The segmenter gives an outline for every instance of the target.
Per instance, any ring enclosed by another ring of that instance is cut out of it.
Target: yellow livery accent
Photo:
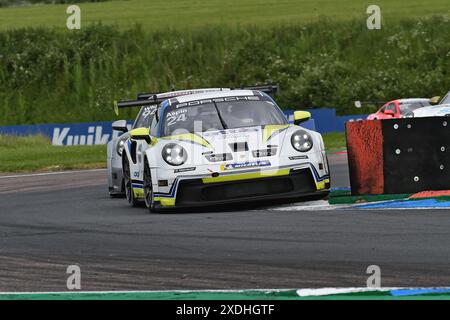
[[[134,197],[137,198],[144,198],[144,190],[142,189],[137,188],[133,188]]]
[[[289,169],[284,169],[286,170],[269,170],[261,172],[250,173],[242,174],[237,174],[220,176],[216,177],[204,178],[202,179],[203,183],[207,184],[208,183],[215,183],[233,181],[245,180],[262,178],[289,175],[290,171]]]
[[[153,137],[151,139],[151,144],[149,145],[153,146],[157,144],[158,140],[157,138]]]
[[[191,142],[201,145],[208,148],[212,148],[208,141],[198,135],[191,133],[185,133],[187,134],[182,134],[164,137],[160,139],[171,140],[175,140]]]
[[[162,206],[167,207],[171,207],[175,206],[175,203],[176,199],[174,198],[170,198],[156,197],[155,196],[154,201],[159,201]]]
[[[327,183],[330,183],[330,180],[329,179],[325,179],[325,180],[318,182],[316,182],[316,186],[317,190],[321,190],[325,189]]]
[[[263,142],[266,143],[267,143],[270,138],[278,131],[286,128],[290,126],[288,125],[267,125],[264,127],[263,136]]]
[[[136,137],[149,136],[149,129],[147,128],[145,128],[141,127],[143,128],[138,128],[134,129],[129,132],[130,136],[130,137],[134,138]]]
[[[142,140],[146,141],[149,145],[153,146],[157,142],[156,138],[151,137],[150,134],[149,129],[147,128],[141,127],[143,128],[138,128],[134,129],[129,132],[131,138],[137,140]]]
[[[310,119],[311,119],[311,113],[306,111],[295,111],[294,114],[294,122],[297,124],[307,121]]]

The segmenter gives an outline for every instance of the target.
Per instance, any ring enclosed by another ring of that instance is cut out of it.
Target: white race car
[[[420,108],[413,111],[413,116],[410,117],[433,117],[450,116],[450,105],[435,105],[437,106],[432,106]]]
[[[150,126],[131,130],[123,152],[123,174],[127,199],[133,207],[144,202],[151,213],[162,209],[218,205],[278,199],[300,199],[304,197],[322,198],[328,196],[330,185],[329,169],[323,139],[319,133],[302,128],[299,124],[309,119],[311,115],[307,112],[296,111],[294,115],[295,124],[289,124],[284,114],[270,96],[260,90],[232,90],[228,89],[182,96],[166,100],[161,103]],[[125,101],[124,106],[134,104]]]
[[[450,91],[439,103],[438,105],[431,106],[420,108],[417,109],[413,111],[413,117],[423,117],[450,116]]]

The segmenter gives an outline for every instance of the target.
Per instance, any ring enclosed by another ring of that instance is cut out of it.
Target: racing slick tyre
[[[148,209],[150,213],[155,213],[156,211],[154,203],[153,190],[151,174],[150,168],[147,159],[145,159],[144,166],[144,181],[143,185],[144,189],[144,196],[145,204]]]
[[[141,203],[135,198],[132,186],[131,174],[130,173],[130,168],[128,160],[126,157],[123,157],[123,172],[125,191],[126,199],[131,206],[136,207],[141,206]]]

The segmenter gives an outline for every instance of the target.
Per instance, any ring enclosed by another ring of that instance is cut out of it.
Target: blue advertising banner
[[[315,109],[304,110],[310,112],[315,126],[314,130],[320,133],[339,132],[343,132],[345,129],[345,123],[350,121],[366,120],[368,115],[357,115],[341,116],[337,116],[336,109],[326,108],[321,108]],[[289,120],[289,121],[293,122],[293,114],[294,110],[284,110],[285,113]]]
[[[24,125],[12,126],[6,126],[0,127],[0,134],[9,135],[17,135],[21,136],[28,135],[34,135],[41,134],[47,136],[51,139],[53,145],[98,145],[105,144],[115,137],[119,135],[119,132],[113,132],[112,127],[112,122],[95,122],[91,123],[65,124]],[[131,128],[133,121],[128,122],[129,129]]]
[[[120,134],[112,130],[112,122],[105,122],[80,123],[76,124],[54,124],[32,125],[0,126],[0,134],[7,135],[20,135],[18,136],[42,134],[49,137],[53,145],[61,146],[64,145],[98,145],[105,144]],[[349,116],[336,116],[336,109],[331,109],[323,108],[319,109],[306,110],[312,113],[312,119],[302,124],[303,127],[323,133],[332,132],[343,132],[345,122],[366,119],[367,115]],[[286,117],[293,123],[293,110],[285,110]],[[129,121],[127,125],[131,128],[133,121]]]

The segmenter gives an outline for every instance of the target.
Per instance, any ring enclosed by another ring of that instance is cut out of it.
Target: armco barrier
[[[112,132],[112,122],[94,122],[92,123],[65,124],[28,125],[8,126],[0,127],[0,134],[13,135],[31,135],[42,134],[49,137],[54,145],[94,145],[105,144],[113,138],[118,132]],[[315,130],[322,133],[331,132],[342,132],[344,129],[344,123],[349,120],[353,120],[362,119],[367,117],[363,115],[339,117],[334,109],[329,109],[323,108],[310,110],[313,119],[302,124],[304,128]],[[288,119],[293,122],[293,110],[286,110],[285,113]],[[133,122],[129,120],[128,124],[130,128]]]
[[[353,195],[378,194],[395,194],[414,193],[422,191],[441,190],[450,190],[450,118],[444,117],[431,117],[429,118],[411,118],[384,120],[348,122],[346,126],[346,134],[348,154],[351,189]]]

